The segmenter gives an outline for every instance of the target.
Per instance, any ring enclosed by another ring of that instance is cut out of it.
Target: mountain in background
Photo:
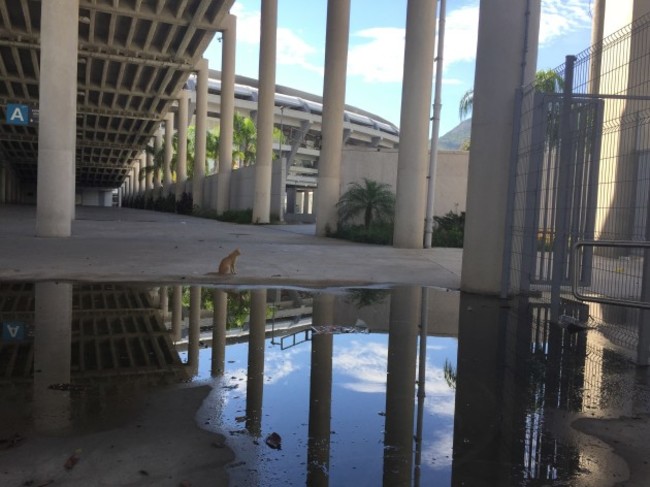
[[[438,139],[438,150],[459,150],[466,140],[470,139],[471,135],[471,118],[461,122],[461,123]]]

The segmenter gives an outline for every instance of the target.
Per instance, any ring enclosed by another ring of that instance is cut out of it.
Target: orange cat
[[[236,260],[240,253],[239,249],[236,249],[227,256],[220,261],[218,272],[220,274],[236,274],[235,267]]]

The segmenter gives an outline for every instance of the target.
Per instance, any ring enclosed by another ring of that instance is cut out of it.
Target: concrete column
[[[165,322],[168,314],[169,303],[168,294],[168,286],[161,286],[159,290],[159,298],[161,314],[162,314],[163,323]]]
[[[286,214],[296,214],[296,187],[287,187],[286,191],[287,197],[287,205]]]
[[[214,377],[223,375],[225,370],[226,330],[227,320],[227,292],[216,288],[213,292],[213,310],[214,308],[213,318],[212,357],[211,374]]]
[[[340,196],[340,175],[341,155],[343,140],[343,131],[347,58],[349,34],[350,0],[329,0],[328,4],[323,101],[322,132],[322,145],[318,167],[318,186],[316,230],[316,235],[322,236],[326,235],[328,229],[335,232],[338,220],[336,206]]]
[[[38,134],[38,165],[36,235],[43,237],[67,237],[71,235],[71,224],[74,214],[76,129],[77,91],[77,68],[79,0],[63,0],[55,2],[41,2],[39,112],[40,120]]]
[[[311,348],[308,442],[307,477],[307,485],[314,486],[325,486],[329,485],[331,430],[333,346],[333,334],[316,334],[312,336]],[[318,294],[314,297],[313,306],[313,325],[318,326],[331,325],[334,321],[334,294]]]
[[[146,163],[146,159],[143,153],[139,156],[138,167],[138,173],[139,193],[144,195],[147,189],[145,171]]]
[[[602,61],[602,45],[604,34],[604,27],[606,4],[606,0],[594,0],[592,8],[592,21],[591,46],[597,46],[600,48],[594,50],[590,58],[590,71],[589,94],[598,94],[600,90],[601,69]]]
[[[428,166],[429,124],[431,109],[431,96],[433,77],[433,66],[436,25],[436,3],[429,0],[409,0],[407,8],[404,72],[400,121],[400,143],[398,157],[395,220],[393,241],[395,247],[408,248],[423,248],[424,239],[424,224],[426,208],[426,194]]]
[[[67,283],[41,282],[35,284],[34,298],[35,302],[34,326],[34,419],[37,430],[51,432],[64,429],[69,426],[71,409],[70,400],[70,392],[52,389],[48,386],[55,384],[69,384],[71,377],[71,353],[72,291],[72,285]]]
[[[539,23],[540,0],[531,0],[530,5],[530,15],[527,15],[527,3],[516,0],[481,0],[472,122],[472,141],[469,159],[466,217],[461,287],[465,291],[486,294],[500,294],[505,240],[504,236],[515,94],[517,88],[534,80],[536,65]]]
[[[154,188],[153,159],[153,155],[147,152],[144,156],[145,160],[145,164],[147,169],[145,181],[146,187],[145,185],[145,190],[147,194],[147,197],[151,196],[152,192]],[[155,137],[153,143],[154,141],[153,147],[155,147]]]
[[[188,339],[188,349],[187,364],[191,375],[197,375],[199,368],[199,357],[200,325],[201,299],[201,286],[190,286],[190,301]]]
[[[207,112],[208,104],[207,100],[208,92],[208,63],[207,59],[201,59],[197,64],[196,106],[195,119],[195,149],[194,168],[192,180],[193,205],[203,207],[202,196],[203,198],[203,184],[205,176],[206,146],[207,118]]]
[[[6,203],[6,182],[7,170],[5,166],[0,166],[0,203]]]
[[[306,194],[306,211],[304,211],[308,214],[313,214],[314,191],[307,191]]]
[[[165,191],[165,194],[169,192],[170,185],[172,184],[171,167],[173,152],[173,136],[174,114],[170,111],[165,118],[164,143],[164,160],[163,183],[163,187]]]
[[[275,81],[277,33],[277,0],[263,0],[261,6],[260,58],[259,63],[259,81],[257,127],[257,148],[255,172],[255,188],[252,223],[270,223],[270,215],[272,170],[273,140]]]
[[[421,299],[422,295],[420,288],[413,287],[393,289],[391,300],[387,368],[385,436],[384,441],[384,485],[411,485],[413,468],[415,385],[417,354],[418,326],[420,322]]]
[[[154,140],[154,147],[155,155],[152,159],[154,166],[160,163],[154,160],[154,159],[159,157],[160,152],[163,147],[163,130],[160,126],[156,132]],[[162,186],[162,182],[161,173],[164,168],[156,167],[154,174],[154,189],[157,191]]]
[[[219,215],[229,209],[230,193],[230,183],[232,172],[232,162],[234,107],[235,97],[234,93],[235,77],[236,43],[236,32],[237,20],[235,16],[230,15],[225,19],[222,43],[222,64],[221,85],[220,128],[219,165],[216,208]]]
[[[172,302],[172,318],[171,323],[172,335],[172,339],[175,343],[181,339],[182,308],[182,295],[183,293],[182,286],[178,285],[173,285]]]
[[[267,289],[253,289],[251,293],[251,303],[248,360],[246,403],[246,428],[254,437],[259,437],[262,430],[261,426],[262,416],[264,373],[266,310],[266,303]]]
[[[187,162],[187,136],[189,101],[189,95],[188,91],[184,89],[180,91],[178,102],[178,145],[175,194],[177,202],[181,199],[187,179],[187,172],[186,168]]]

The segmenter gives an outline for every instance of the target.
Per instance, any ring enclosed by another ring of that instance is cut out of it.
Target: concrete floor
[[[462,249],[400,249],[384,246],[360,244],[313,236],[313,225],[239,225],[180,215],[124,208],[77,207],[70,238],[35,238],[36,210],[34,206],[2,205],[0,209],[0,280],[43,280],[185,282],[201,284],[252,284],[313,286],[409,284],[459,289]],[[220,260],[237,247],[242,253],[237,262],[237,276],[224,276],[216,274]]]

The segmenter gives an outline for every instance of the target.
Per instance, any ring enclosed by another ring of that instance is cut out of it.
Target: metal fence
[[[555,83],[535,83],[518,93],[515,116],[516,133],[513,143],[509,218],[506,237],[510,265],[506,270],[503,293],[534,294],[549,300],[554,320],[559,317],[561,299],[575,299],[650,309],[650,220],[647,215],[650,204],[650,14],[603,40],[602,44],[596,45],[575,56],[567,56],[566,63],[554,71]]]

